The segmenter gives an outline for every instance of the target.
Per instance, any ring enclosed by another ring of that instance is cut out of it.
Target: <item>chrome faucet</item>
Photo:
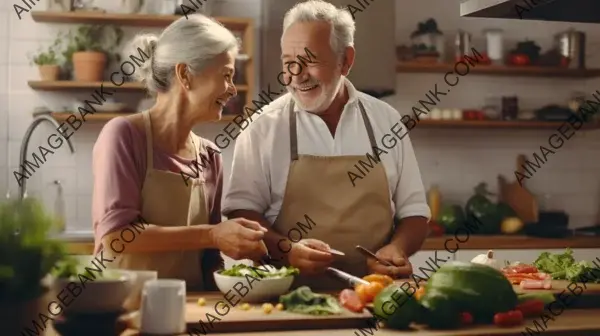
[[[35,128],[43,122],[45,121],[50,122],[57,130],[62,126],[48,113],[43,113],[35,116],[33,121],[27,129],[22,141],[20,152],[20,159],[19,172],[23,177],[25,170],[24,168],[27,152],[29,142]],[[19,188],[19,200],[21,200],[25,197],[26,191],[26,184],[27,178],[24,178]],[[63,136],[67,143],[71,151],[71,153],[75,153],[75,151],[71,141]]]

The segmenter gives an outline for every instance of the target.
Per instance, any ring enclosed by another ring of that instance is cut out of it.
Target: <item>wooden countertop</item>
[[[600,335],[600,309],[574,309],[570,310],[565,310],[562,314],[547,322],[547,329],[537,335],[558,336],[595,336]],[[527,323],[521,326],[512,328],[498,328],[487,326],[479,326],[460,330],[460,336],[486,336],[490,335],[499,336],[522,336],[525,327],[533,327],[534,335],[536,335],[532,320],[528,320]],[[235,335],[246,336],[273,336],[277,335],[294,336],[320,336],[325,334],[329,336],[345,336],[354,335],[357,330],[351,329],[330,329],[326,330],[308,330],[261,332],[235,333]],[[384,336],[413,336],[418,332],[412,331],[399,331],[388,329],[380,329],[376,331],[373,331],[371,335]],[[419,331],[418,336],[453,336],[457,335],[456,331]],[[128,330],[120,335],[123,336],[136,336],[140,334],[135,330]],[[49,327],[45,336],[60,336]],[[210,335],[233,335],[230,333],[212,333],[211,331]],[[541,322],[540,326],[545,326]],[[190,334],[182,334],[182,336]]]
[[[523,236],[498,235],[488,236],[478,236],[472,235],[466,241],[466,236],[455,237],[450,235],[439,237],[431,237],[426,239],[421,250],[442,250],[446,249],[445,244],[451,249],[455,249],[455,244],[459,244],[461,250],[500,249],[560,249],[568,247],[575,249],[578,248],[600,248],[600,237],[588,237],[584,236],[559,239],[538,238]],[[79,255],[92,255],[94,245],[92,239],[88,241],[67,242],[69,253]]]

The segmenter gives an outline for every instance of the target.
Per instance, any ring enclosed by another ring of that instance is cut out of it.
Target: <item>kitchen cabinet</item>
[[[516,249],[500,249],[498,250],[494,250],[494,258],[500,260],[501,262],[505,260],[512,261],[518,261],[528,263],[533,262],[542,252],[559,253],[564,253],[565,249],[522,249],[524,250]],[[585,249],[573,249],[573,255],[576,261],[583,260],[591,261],[596,260],[596,262],[600,267],[600,248],[592,249],[594,248],[589,248]],[[487,253],[488,250],[460,250],[456,252],[456,260],[461,261],[470,261],[477,255]]]

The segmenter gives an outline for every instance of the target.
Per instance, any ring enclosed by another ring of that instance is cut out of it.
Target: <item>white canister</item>
[[[486,36],[487,42],[487,49],[488,57],[493,61],[497,62],[502,61],[504,56],[503,51],[503,31],[499,29],[491,29],[484,32]]]
[[[185,314],[186,298],[186,284],[184,280],[170,279],[159,279],[145,282],[142,292],[142,296],[140,329],[142,334],[172,335],[184,333],[186,328]]]

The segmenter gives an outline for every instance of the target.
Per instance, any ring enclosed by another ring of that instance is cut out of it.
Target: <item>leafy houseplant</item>
[[[61,45],[61,34],[49,48],[45,51],[41,49],[38,52],[35,56],[31,57],[31,62],[36,65],[37,65],[39,70],[41,79],[45,81],[53,81],[58,79],[60,72],[59,57]]]
[[[62,242],[50,239],[49,236],[57,222],[48,214],[44,210],[41,204],[34,199],[27,198],[21,201],[15,200],[8,200],[0,204],[0,315],[9,322],[3,323],[3,333],[8,329],[8,335],[19,335],[24,327],[32,328],[32,320],[39,321],[38,313],[47,313],[49,292],[48,285],[44,283],[44,279],[58,262],[64,259],[66,255],[66,251]]]
[[[67,60],[72,62],[74,73],[74,79],[78,81],[102,81],[104,71],[108,63],[113,60],[120,61],[120,56],[115,51],[121,42],[123,36],[123,32],[119,27],[102,25],[86,25],[80,26],[75,30],[68,33],[68,42],[67,47],[63,54]]]

